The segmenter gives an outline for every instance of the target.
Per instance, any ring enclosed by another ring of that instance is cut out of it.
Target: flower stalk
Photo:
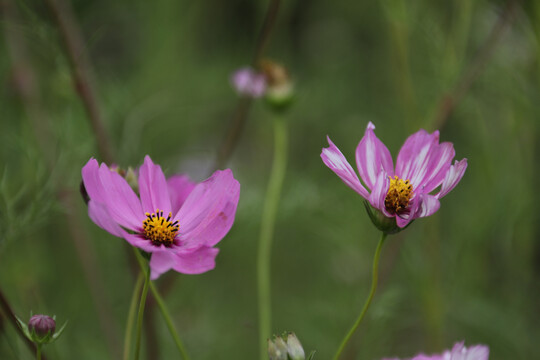
[[[382,248],[384,242],[387,236],[386,232],[382,232],[380,240],[376,249],[373,261],[372,279],[372,283],[370,292],[365,302],[362,310],[359,316],[352,327],[347,334],[343,340],[341,344],[333,358],[333,360],[338,360],[340,356],[350,339],[356,331],[364,318],[366,313],[369,308],[377,288],[378,280],[378,266]]]
[[[137,279],[130,304],[126,325],[126,331],[124,341],[124,345],[123,360],[129,360],[130,358],[131,341],[133,324],[135,320],[135,316],[137,307],[137,298],[140,292],[143,285],[144,277],[143,273],[140,273]]]
[[[184,360],[189,360],[189,356],[188,356],[183,344],[175,328],[170,314],[161,296],[158,291],[153,282],[150,281],[149,284],[150,290],[155,300],[166,323],[168,329],[174,340],[176,346],[181,355]],[[136,257],[141,269],[145,276],[148,276],[149,271],[146,265],[146,261],[141,254],[137,249],[133,248]]]
[[[262,217],[257,262],[258,297],[260,358],[267,359],[267,340],[271,334],[271,300],[270,277],[271,251],[272,240],[274,235],[274,227],[283,183],[285,175],[287,159],[287,128],[283,116],[276,113],[274,120],[274,155],[273,162],[265,199]]]
[[[144,274],[144,282],[139,305],[138,316],[137,320],[136,341],[134,360],[139,360],[141,338],[143,318],[145,305],[148,292],[149,288],[150,278],[149,264],[148,263],[143,266],[145,270],[141,269]]]

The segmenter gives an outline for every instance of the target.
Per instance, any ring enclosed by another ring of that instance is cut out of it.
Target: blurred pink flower
[[[261,73],[259,73],[248,67],[244,67],[239,69],[232,74],[231,78],[231,82],[236,91],[241,95],[254,98],[258,98],[263,96],[266,90],[267,86],[266,80],[265,76]]]
[[[139,197],[124,178],[104,164],[99,165],[95,159],[91,159],[82,169],[83,182],[89,197],[88,209],[89,215],[93,222],[113,235],[124,238],[132,245],[152,254],[150,262],[151,278],[156,279],[163,273],[171,269],[184,274],[196,274],[208,271],[215,267],[215,258],[219,250],[213,247],[227,234],[233,224],[240,193],[240,185],[234,178],[231,170],[216,171],[209,179],[195,185],[185,176],[176,175],[166,180],[160,166],[153,163],[150,157],[146,155],[144,163],[138,170],[138,179]]]
[[[370,122],[356,150],[356,161],[359,173],[364,185],[360,181],[357,175],[340,151],[328,137],[329,147],[322,150],[321,156],[325,164],[333,171],[350,187],[358,193],[387,218],[395,218],[398,228],[405,228],[413,219],[429,216],[436,212],[440,206],[439,200],[454,188],[462,178],[467,167],[467,158],[452,164],[455,153],[452,143],[447,142],[439,143],[439,131],[430,134],[423,130],[418,131],[409,137],[401,148],[397,157],[395,170],[392,158],[388,149],[376,136],[374,132],[375,126]],[[432,193],[439,187],[439,192]]]
[[[457,342],[451,350],[445,350],[442,354],[430,355],[430,356],[422,354],[417,355],[408,360],[489,360],[489,348],[484,345],[475,345],[468,348],[464,346],[464,342]],[[401,360],[398,358],[384,358],[381,360]]]

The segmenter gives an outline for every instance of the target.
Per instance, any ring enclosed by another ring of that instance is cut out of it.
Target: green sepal
[[[282,113],[286,112],[295,101],[295,96],[294,89],[292,84],[283,84],[285,85],[276,86],[273,88],[269,88],[266,93],[265,98],[267,104],[271,109],[277,113]]]
[[[141,255],[145,260],[150,261],[151,259],[152,253],[149,253],[141,249],[137,248],[135,249],[138,250]]]
[[[58,331],[56,331],[52,337],[51,343],[57,340],[63,332],[68,322],[67,320]]]
[[[19,327],[23,332],[26,337],[30,340],[33,341],[29,330],[27,324],[20,319],[20,318],[15,315],[14,315],[17,321],[17,323]]]
[[[366,200],[364,200],[364,204],[369,217],[376,228],[386,234],[395,234],[407,228],[411,225],[414,220],[411,221],[406,227],[402,228],[399,227],[396,222],[395,217],[390,218],[385,216],[382,212],[372,207],[370,203]]]

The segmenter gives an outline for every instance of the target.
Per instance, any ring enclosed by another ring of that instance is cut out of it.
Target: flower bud
[[[46,315],[35,315],[30,318],[28,324],[28,328],[30,332],[36,335],[41,338],[52,335],[54,334],[56,327],[56,323],[54,319]]]
[[[132,167],[128,167],[127,170],[124,169],[115,164],[114,164],[109,167],[111,171],[115,172],[125,179],[132,189],[137,193],[139,192],[138,183],[138,174]]]
[[[287,336],[287,350],[289,357],[290,360],[305,360],[305,353],[303,348],[300,342],[296,336],[293,332],[289,332]]]
[[[286,360],[288,359],[287,355],[288,351],[287,345],[284,340],[281,336],[277,336],[272,340],[268,338],[268,354],[270,360]]]
[[[139,192],[138,177],[137,173],[135,171],[132,167],[128,167],[128,169],[124,177],[126,181],[135,192],[137,193]]]
[[[17,317],[16,318],[18,325],[26,337],[31,341],[39,345],[51,343],[57,340],[64,330],[67,324],[66,322],[57,332],[56,329],[56,324],[55,317],[50,317],[46,315],[33,315],[27,324]]]
[[[282,65],[270,60],[266,59],[261,61],[260,66],[265,77],[268,85],[266,93],[266,99],[273,108],[277,110],[284,110],[291,104],[294,96],[294,87],[287,69]]]

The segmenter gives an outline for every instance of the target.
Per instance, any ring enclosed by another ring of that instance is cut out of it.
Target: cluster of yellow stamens
[[[413,189],[411,184],[409,180],[403,180],[397,176],[390,177],[390,184],[388,192],[385,199],[385,206],[387,211],[392,214],[399,214],[403,213],[406,209],[413,194]]]
[[[171,222],[172,213],[170,211],[166,220],[163,215],[163,211],[157,209],[155,213],[144,213],[148,217],[143,222],[144,236],[149,240],[156,245],[160,245],[171,246],[179,230],[179,226],[178,221]]]

